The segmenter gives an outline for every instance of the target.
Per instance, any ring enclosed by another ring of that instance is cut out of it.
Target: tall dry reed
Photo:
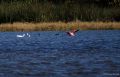
[[[48,22],[42,23],[21,23],[17,22],[12,24],[9,23],[3,24],[0,25],[0,31],[62,31],[75,29],[84,30],[119,30],[120,28],[120,22],[82,22],[79,21],[75,22],[71,22],[67,23],[61,22],[50,22],[46,23]]]

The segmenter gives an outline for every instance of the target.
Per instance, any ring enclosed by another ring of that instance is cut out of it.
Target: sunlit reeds
[[[46,23],[48,22],[44,23],[21,23],[17,22],[12,24],[7,23],[5,24],[1,24],[0,27],[0,31],[64,31],[73,29],[86,30],[120,30],[120,22],[82,22],[79,21],[75,22],[71,22],[67,23],[61,22],[50,22]]]

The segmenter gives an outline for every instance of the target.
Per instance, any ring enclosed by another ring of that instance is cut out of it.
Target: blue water
[[[96,31],[97,30],[92,31],[79,31],[74,38],[69,36],[64,32],[60,31],[60,32],[55,31],[35,32],[27,32],[32,36],[30,37],[24,36],[26,37],[20,38],[16,37],[17,33],[18,34],[28,33],[26,32],[1,32],[0,35],[0,77],[119,77],[120,75],[120,31],[118,30],[110,30],[104,31],[106,30],[102,30]]]

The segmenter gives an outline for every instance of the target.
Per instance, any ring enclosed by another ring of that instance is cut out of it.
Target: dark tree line
[[[33,3],[52,3],[56,5],[70,4],[75,4],[84,5],[89,4],[87,5],[92,5],[92,4],[96,5],[100,7],[120,7],[120,0],[0,0],[0,3],[6,3],[19,2]]]
[[[57,4],[62,4],[66,2],[77,3],[82,4],[91,3],[95,3],[106,6],[111,5],[115,5],[113,4],[119,5],[120,4],[120,0],[0,0],[0,3],[5,2],[51,2]]]
[[[119,21],[120,19],[120,0],[0,0],[0,22],[14,22],[18,21],[23,22],[23,21],[32,22],[43,22],[48,21],[46,22],[53,21],[73,21],[77,19],[77,20],[86,21],[114,21]]]

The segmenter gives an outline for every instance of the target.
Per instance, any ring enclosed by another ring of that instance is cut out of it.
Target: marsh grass
[[[41,3],[41,2],[39,3],[29,2],[31,0],[24,0],[22,1],[15,1],[14,3],[14,1],[10,3],[6,2],[1,3],[0,6],[0,23],[8,23],[12,22],[10,23],[17,22],[52,22],[65,21],[69,22],[71,21],[75,21],[76,19],[82,21],[120,21],[120,9],[119,7],[115,7],[107,8],[106,7],[102,8],[92,4],[86,4],[82,5],[74,3],[65,3],[58,5],[57,5],[53,3],[48,2],[46,3]],[[24,1],[28,1],[28,2],[24,2]],[[33,1],[35,0],[32,0]]]
[[[46,23],[48,22],[38,23],[21,23],[17,22],[12,24],[9,23],[3,24],[0,25],[0,31],[63,31],[75,29],[84,30],[120,30],[120,22],[83,22],[77,21],[75,22],[70,22],[66,23],[62,22],[50,22]]]

